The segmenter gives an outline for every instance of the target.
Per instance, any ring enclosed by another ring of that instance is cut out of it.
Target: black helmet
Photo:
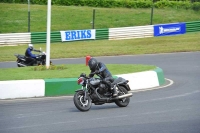
[[[97,61],[95,58],[91,58],[88,62],[88,63],[90,70],[94,71],[96,68],[98,62]]]

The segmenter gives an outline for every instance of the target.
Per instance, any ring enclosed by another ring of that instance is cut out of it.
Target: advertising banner
[[[95,39],[95,34],[96,30],[94,29],[90,30],[78,30],[64,31],[60,31],[61,35],[61,38],[62,42],[67,41],[73,41],[82,40]]]
[[[175,23],[171,24],[168,24],[154,25],[154,36],[166,36],[170,35],[185,34],[186,32],[186,24],[184,23]]]

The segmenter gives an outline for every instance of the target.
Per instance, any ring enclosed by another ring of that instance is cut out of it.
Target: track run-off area
[[[154,65],[162,68],[166,79],[166,84],[162,86],[134,92],[128,107],[121,108],[114,104],[115,103],[100,105],[92,105],[91,109],[87,112],[81,112],[74,107],[73,96],[52,97],[40,98],[15,99],[7,100],[0,100],[0,133],[67,133],[122,133],[120,132],[129,133],[200,133],[200,60],[200,52],[182,52],[180,53],[150,54],[146,55],[115,56],[101,57],[95,57],[99,60],[107,64],[141,64]],[[72,59],[62,59],[52,60],[54,64],[81,64],[85,63],[85,58]],[[16,62],[0,62],[0,68],[7,68],[16,67]]]

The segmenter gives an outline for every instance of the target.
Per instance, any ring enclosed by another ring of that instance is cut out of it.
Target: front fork
[[[87,91],[88,93],[87,88],[87,84],[86,87],[81,86],[83,87],[75,92],[82,91],[84,92],[84,99],[82,100],[86,101],[88,96],[88,95]]]
[[[85,89],[84,92],[84,101],[86,101],[88,96],[87,91],[87,89]]]

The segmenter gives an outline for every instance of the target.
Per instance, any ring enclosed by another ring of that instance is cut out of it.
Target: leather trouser
[[[110,84],[114,81],[113,77],[108,77],[104,78],[102,82],[106,84],[107,84],[108,88],[111,90],[112,87],[114,87]]]

